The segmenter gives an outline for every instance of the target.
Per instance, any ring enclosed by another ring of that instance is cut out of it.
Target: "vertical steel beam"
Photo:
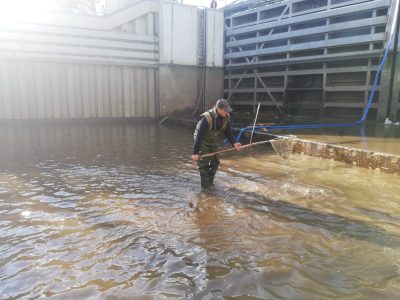
[[[393,78],[391,98],[390,109],[390,116],[391,120],[396,121],[400,121],[400,65],[400,15],[399,13],[396,32],[397,36],[396,37],[397,41],[394,53],[394,57],[395,61],[393,65],[393,71],[394,73]]]
[[[391,69],[395,67],[395,57],[396,55],[395,50],[397,47],[396,43],[398,34],[399,11],[399,0],[394,0],[396,1],[392,1],[389,11],[389,20],[387,26],[386,32],[387,38],[386,43],[386,47],[389,47],[387,60],[382,70],[381,75],[381,88],[379,96],[378,108],[377,115],[377,121],[382,122],[391,112],[389,111],[390,107],[390,100],[392,92],[392,86],[393,78],[395,70]],[[388,45],[389,40],[392,39],[392,43]]]

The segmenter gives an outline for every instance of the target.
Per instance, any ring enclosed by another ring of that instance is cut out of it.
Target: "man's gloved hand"
[[[237,150],[241,150],[241,143],[235,143],[234,146],[236,149]]]
[[[193,162],[194,161],[198,161],[200,157],[199,158],[199,154],[193,154],[192,157]]]

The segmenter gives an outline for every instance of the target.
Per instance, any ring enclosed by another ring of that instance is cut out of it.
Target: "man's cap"
[[[225,110],[228,113],[232,111],[232,109],[227,100],[223,99],[218,99],[220,100],[217,100],[215,107],[221,109]]]

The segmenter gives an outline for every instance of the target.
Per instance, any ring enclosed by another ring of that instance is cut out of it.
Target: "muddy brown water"
[[[190,160],[192,137],[191,130],[145,124],[139,125],[101,125],[6,126],[0,127],[0,299],[325,299],[397,299],[400,294],[400,199],[399,177],[306,156],[292,155],[285,161],[265,146],[222,156],[222,165],[213,188],[207,191],[201,191],[196,167]]]

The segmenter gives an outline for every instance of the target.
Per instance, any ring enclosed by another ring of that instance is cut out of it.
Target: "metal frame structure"
[[[368,100],[384,45],[395,18],[394,7],[397,0],[309,0],[265,1],[239,2],[225,10],[225,97],[229,98],[233,106],[251,106],[255,108],[259,101],[264,106],[274,107],[280,114],[307,115],[335,115],[339,114],[360,115]],[[389,101],[389,95],[393,86],[389,85],[396,73],[390,59],[382,74],[371,108],[374,118],[383,119],[389,110],[398,110],[398,101]],[[391,53],[397,52],[397,45],[392,45]]]

